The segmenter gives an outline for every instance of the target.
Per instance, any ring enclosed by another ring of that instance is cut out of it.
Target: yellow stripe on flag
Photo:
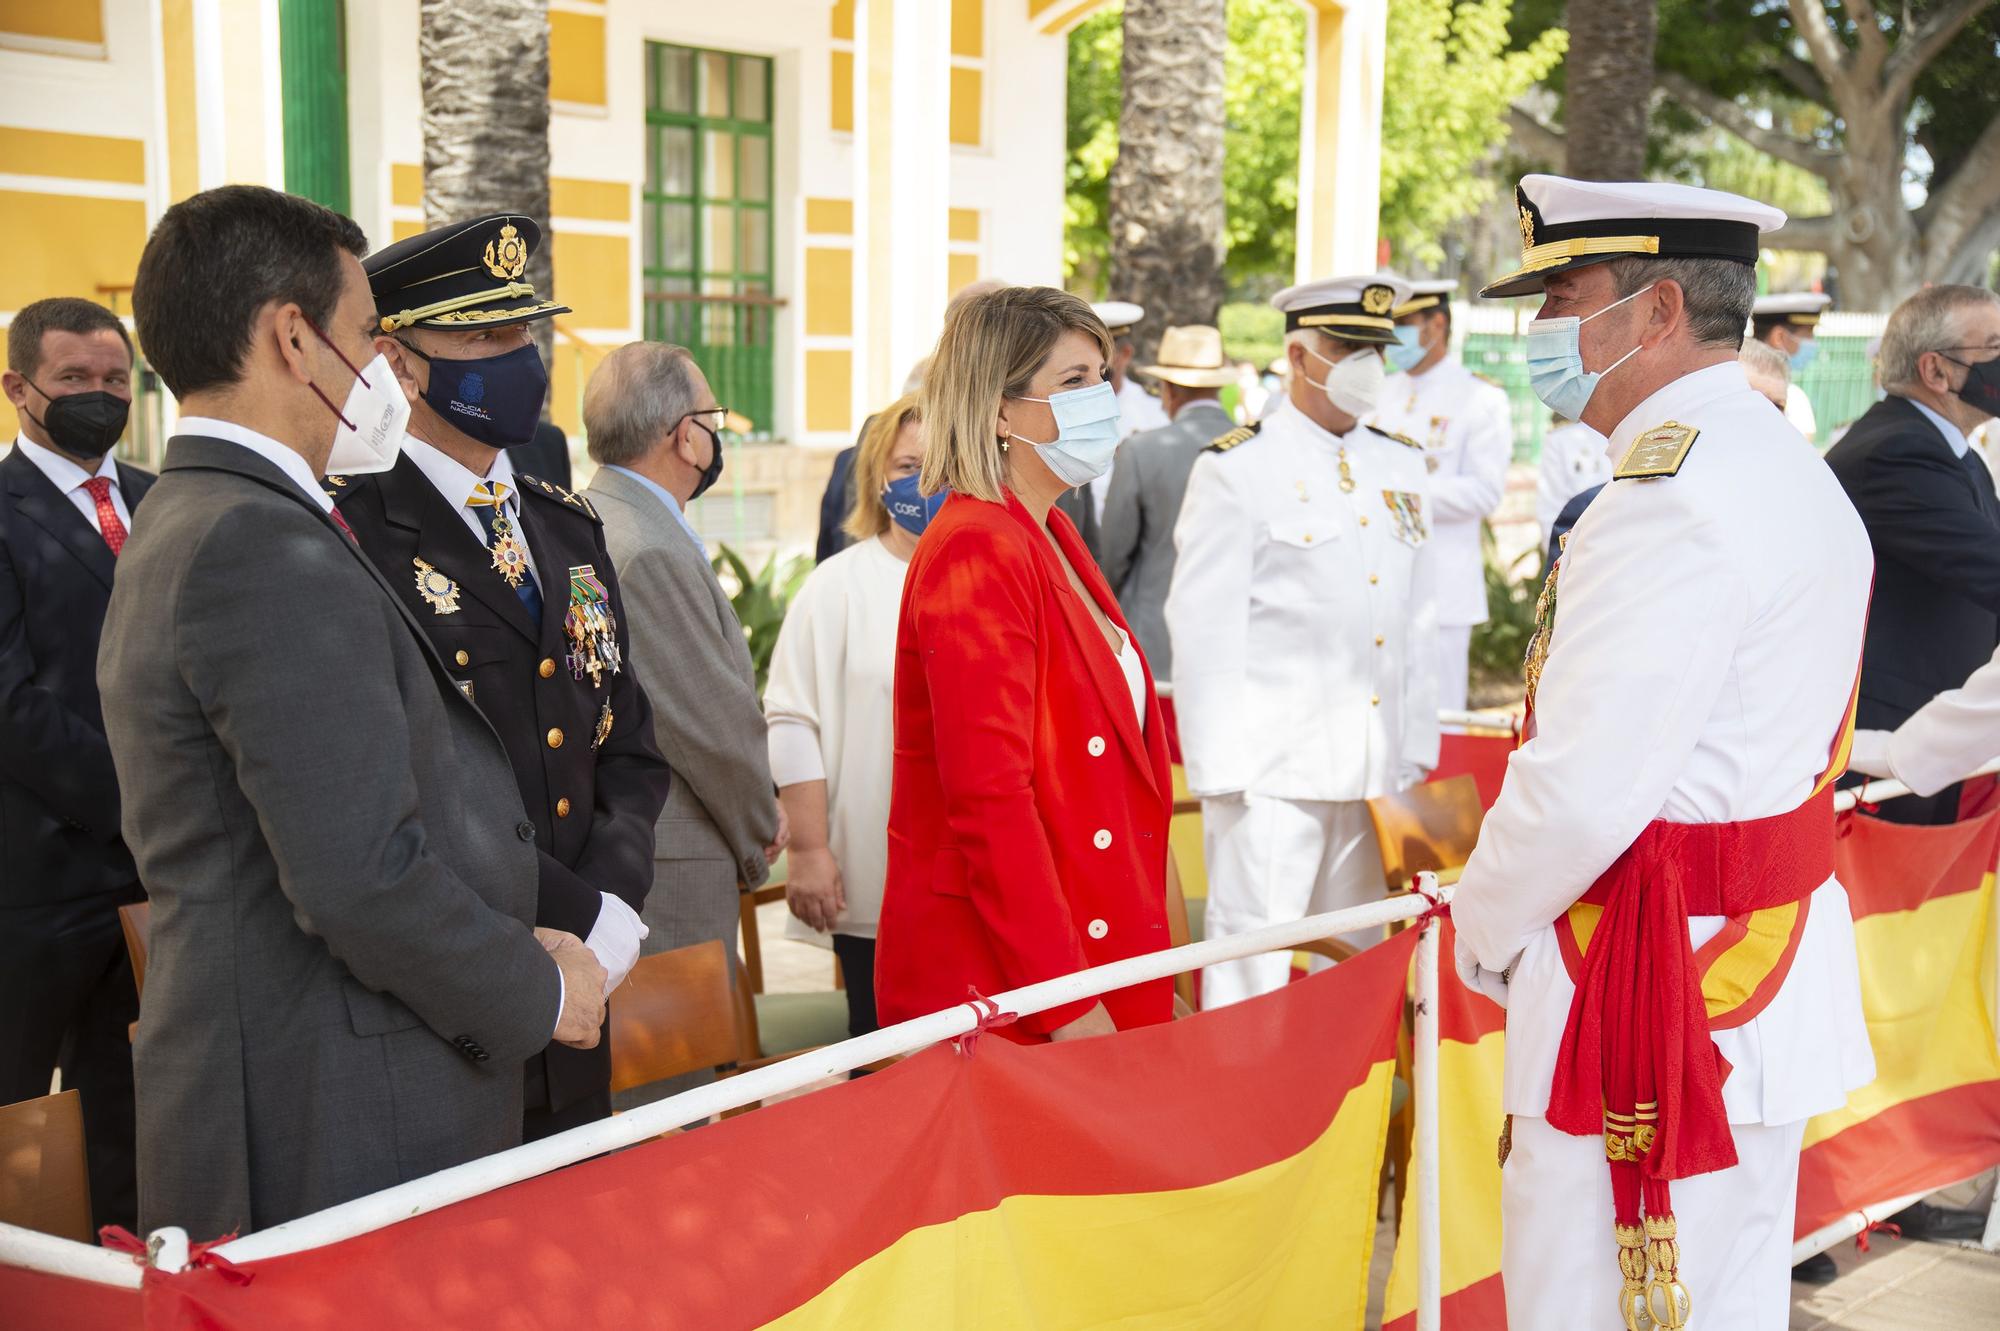
[[[1439,1062],[1443,1272],[1441,1287],[1447,1296],[1499,1274],[1501,1255],[1501,1179],[1496,1148],[1503,1121],[1502,1106],[1504,1031],[1494,1031],[1472,1044],[1446,1040],[1440,1045]],[[1384,1326],[1415,1313],[1417,1291],[1415,1204],[1404,1205],[1383,1312]]]
[[[1972,1083],[2000,1079],[2000,1058],[1986,1010],[1989,918],[1994,895],[1994,875],[1988,873],[1979,890],[1935,897],[1916,909],[1866,915],[1854,922],[1864,1009],[1877,1067],[1877,1080],[1850,1094],[1845,1109],[1813,1118],[1807,1126],[1807,1148],[1898,1104]]]
[[[1800,910],[1798,901],[1751,911],[1744,921],[1748,933],[1714,960],[1702,974],[1701,985],[1707,1013],[1711,1021],[1746,1004],[1771,977],[1779,960],[1788,951]]]
[[[1359,1327],[1364,1319],[1379,1163],[1387,1124],[1393,1063],[1384,1061],[1344,1098],[1327,1131],[1297,1155],[1220,1182],[1176,1191],[1137,1194],[1011,1195],[996,1207],[909,1232],[794,1310],[764,1325],[767,1331],[835,1331],[949,1327],[957,1331],[1046,1331],[1114,1325],[1122,1331],[1194,1327]]]

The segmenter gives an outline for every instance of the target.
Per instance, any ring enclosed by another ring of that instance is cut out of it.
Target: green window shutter
[[[350,186],[344,27],[344,0],[279,0],[280,21],[285,189],[345,214],[350,211]]]

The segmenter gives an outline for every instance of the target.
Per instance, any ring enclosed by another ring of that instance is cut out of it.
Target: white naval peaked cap
[[[1485,287],[1480,294],[1488,298],[1536,294],[1551,274],[1619,258],[1719,258],[1754,265],[1760,252],[1760,236],[1785,224],[1784,211],[1732,193],[1673,183],[1588,181],[1543,174],[1523,176],[1516,189],[1516,207],[1522,235],[1522,266]]]
[[[1348,341],[1384,345],[1396,343],[1394,310],[1412,297],[1410,281],[1390,271],[1324,279],[1289,286],[1272,297],[1271,305],[1284,312],[1286,332],[1309,327]]]
[[[1756,298],[1752,308],[1752,319],[1765,319],[1793,326],[1810,327],[1817,325],[1821,317],[1832,305],[1832,296],[1817,292],[1788,292],[1767,294]]]
[[[1400,319],[1406,315],[1446,306],[1459,285],[1455,279],[1421,279],[1408,282],[1413,292],[1410,299],[1396,306],[1392,312],[1393,317]]]
[[[1145,318],[1145,308],[1137,303],[1125,301],[1106,301],[1092,304],[1091,308],[1114,338],[1125,333]]]

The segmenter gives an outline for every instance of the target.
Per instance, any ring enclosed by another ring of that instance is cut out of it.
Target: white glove
[[[1398,767],[1398,791],[1408,790],[1429,780],[1432,771],[1414,762],[1404,761]]]
[[[599,916],[584,943],[607,973],[605,993],[609,994],[621,985],[639,958],[641,943],[651,932],[638,914],[622,898],[601,892],[602,902]]]
[[[1881,730],[1857,730],[1854,734],[1848,769],[1872,778],[1886,778],[1895,776],[1890,760],[1890,746],[1894,732]]]
[[[1504,975],[1483,968],[1469,944],[1461,937],[1454,936],[1454,965],[1461,982],[1468,988],[1485,996],[1505,1009],[1508,1002],[1508,983]]]

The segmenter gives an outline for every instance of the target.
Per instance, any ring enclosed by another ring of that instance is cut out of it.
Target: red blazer
[[[1164,729],[1148,670],[1143,734],[1119,663],[1027,509],[1010,494],[1004,504],[953,497],[924,533],[906,578],[897,646],[893,795],[888,830],[888,865],[876,952],[876,998],[885,1025],[966,1001],[968,985],[988,994],[1170,946],[1165,907],[1167,832],[1172,796]],[[1105,995],[1102,1001],[1120,1029],[1171,1018],[1172,983],[1165,979]],[[1052,510],[1049,524],[1083,583],[1111,622],[1126,627],[1114,597],[1068,518]],[[1093,998],[1030,1016],[1001,1031],[1021,1040],[1038,1040],[1090,1010]]]

